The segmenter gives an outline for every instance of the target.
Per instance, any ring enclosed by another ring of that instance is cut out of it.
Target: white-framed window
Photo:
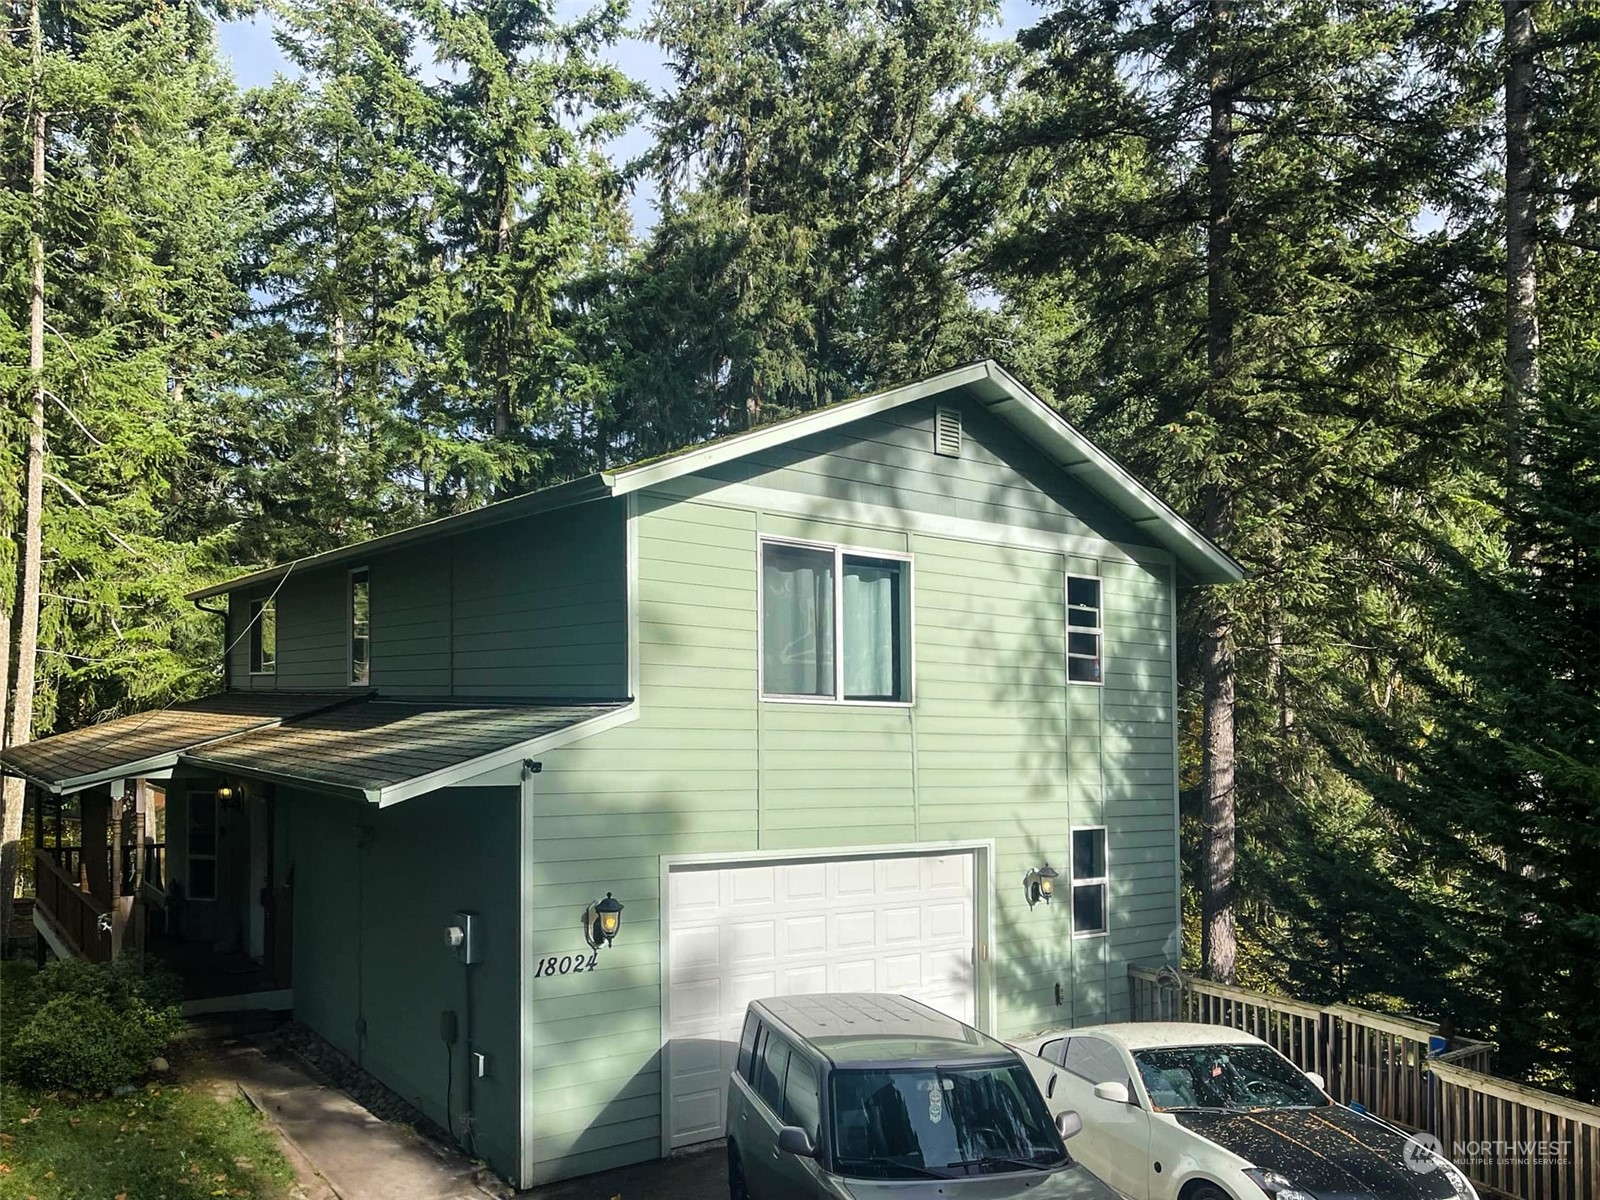
[[[1078,938],[1105,935],[1109,929],[1109,899],[1107,849],[1107,832],[1104,826],[1074,828],[1070,831],[1071,847],[1071,886],[1072,936]]]
[[[189,792],[187,798],[187,866],[188,900],[211,901],[216,899],[217,889],[218,806],[215,792]]]
[[[813,703],[908,704],[912,701],[911,596],[911,558],[905,554],[833,545],[761,538],[760,543],[760,688],[763,699]]]
[[[352,685],[367,685],[370,681],[370,571],[364,567],[349,571],[350,654],[350,680]]]
[[[1102,684],[1104,674],[1103,651],[1103,585],[1100,577],[1069,574],[1066,579],[1066,630],[1067,680],[1076,683]]]
[[[276,667],[276,624],[275,601],[270,598],[252,600],[249,607],[250,615],[250,674],[274,674]]]

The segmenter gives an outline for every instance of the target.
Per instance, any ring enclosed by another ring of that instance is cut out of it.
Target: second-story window
[[[1103,607],[1102,580],[1098,577],[1069,575],[1066,582],[1067,604],[1067,677],[1070,682],[1103,683]]]
[[[370,678],[370,587],[368,570],[364,568],[350,572],[350,676],[352,684],[361,685],[369,684]]]
[[[810,544],[764,541],[761,560],[762,694],[770,698],[858,703],[905,703],[910,701],[910,561],[904,557]]]
[[[275,603],[271,598],[250,601],[250,670],[252,674],[273,674],[276,667],[276,626]]]

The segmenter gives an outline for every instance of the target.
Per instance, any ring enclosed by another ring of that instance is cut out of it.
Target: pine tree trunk
[[[1236,842],[1234,701],[1235,681],[1232,617],[1227,597],[1213,588],[1203,601],[1200,635],[1200,666],[1203,701],[1203,858],[1201,870],[1203,968],[1209,979],[1232,983],[1236,966],[1235,895]],[[1230,0],[1210,0],[1208,184],[1209,211],[1207,235],[1209,399],[1213,418],[1224,423],[1229,412],[1235,319],[1232,271],[1233,143],[1233,96],[1222,43],[1231,19]],[[1233,509],[1231,481],[1219,479],[1205,486],[1203,531],[1214,540],[1224,540],[1231,530]]]
[[[34,68],[31,193],[33,202],[29,248],[31,275],[29,365],[32,400],[28,431],[22,539],[14,612],[13,682],[5,741],[8,747],[20,746],[31,739],[40,597],[44,455],[44,255],[42,229],[42,208],[45,177],[46,116],[41,106],[42,40],[38,0],[30,4],[30,29]],[[25,790],[20,779],[5,778],[3,827],[0,831],[0,937],[9,929],[22,831]]]
[[[1505,100],[1507,297],[1506,302],[1506,446],[1508,478],[1515,482],[1525,464],[1523,423],[1528,402],[1537,390],[1540,335],[1537,311],[1537,276],[1536,257],[1538,240],[1533,157],[1533,100],[1535,53],[1534,4],[1531,0],[1505,0]]]
[[[1533,154],[1533,125],[1535,49],[1534,6],[1532,0],[1505,0],[1505,233],[1507,254],[1505,424],[1507,489],[1518,491],[1528,466],[1525,425],[1528,409],[1538,389],[1537,245],[1538,237]],[[1499,1011],[1496,1030],[1501,1070],[1515,1078],[1524,1076],[1537,1054],[1537,1031],[1531,999],[1526,954],[1527,929],[1532,919],[1521,903],[1506,904],[1498,950]],[[1508,797],[1517,810],[1517,825],[1512,843],[1504,847],[1505,872],[1512,897],[1521,896],[1529,868],[1523,856],[1528,803],[1521,795]],[[1523,560],[1529,549],[1515,534],[1508,549],[1513,561]]]
[[[505,312],[494,316],[495,332],[492,359],[495,381],[494,435],[498,438],[508,437],[512,429],[511,385],[511,313]],[[494,240],[494,262],[499,270],[508,270],[513,200],[510,180],[502,174],[496,192],[497,222]]]

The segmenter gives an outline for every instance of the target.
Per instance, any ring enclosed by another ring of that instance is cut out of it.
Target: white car
[[[1402,1130],[1331,1100],[1320,1077],[1304,1072],[1262,1040],[1226,1027],[1178,1023],[1127,1023],[1062,1031],[1016,1042],[1054,1114],[1074,1109],[1082,1119],[1082,1133],[1072,1144],[1073,1156],[1129,1200],[1464,1200],[1478,1200],[1470,1183],[1456,1167]]]

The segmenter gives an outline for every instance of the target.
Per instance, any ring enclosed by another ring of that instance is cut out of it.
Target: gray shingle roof
[[[369,699],[214,743],[182,756],[184,764],[224,773],[230,772],[327,791],[359,794],[372,802],[389,803],[449,782],[431,778],[479,764],[486,771],[520,747],[628,708],[628,702],[533,704],[497,704],[477,702],[415,702]]]
[[[181,752],[214,740],[265,728],[284,720],[364,698],[368,693],[264,692],[232,691],[152,711],[113,719],[6,749],[0,756],[6,768],[56,792],[74,791],[104,781],[172,767]]]

